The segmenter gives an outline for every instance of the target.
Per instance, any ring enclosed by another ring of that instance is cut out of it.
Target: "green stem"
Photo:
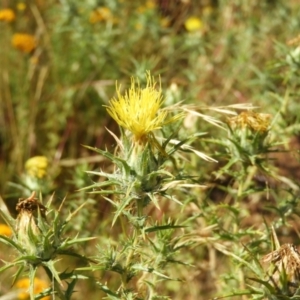
[[[137,199],[136,204],[137,202],[137,215],[138,217],[142,217],[143,215],[143,211],[144,199]]]

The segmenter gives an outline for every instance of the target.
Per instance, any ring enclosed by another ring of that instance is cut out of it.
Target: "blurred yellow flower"
[[[26,9],[26,4],[24,2],[21,2],[17,3],[17,9],[20,11],[22,11]]]
[[[210,16],[213,12],[213,7],[211,6],[205,6],[202,11],[203,16],[207,17]]]
[[[0,224],[0,234],[8,237],[12,235],[12,231],[11,229],[8,225],[4,224]]]
[[[28,174],[33,177],[38,178],[42,178],[46,175],[47,171],[48,163],[48,159],[44,156],[36,156],[27,160],[25,164],[25,168]]]
[[[167,124],[176,121],[183,116],[179,114],[166,120],[167,114],[168,114],[166,110],[160,110],[163,100],[161,87],[156,88],[156,83],[153,77],[151,77],[150,73],[147,73],[147,83],[145,88],[141,88],[138,80],[137,83],[133,77],[131,80],[131,86],[129,90],[125,92],[125,95],[121,95],[120,88],[117,88],[117,97],[110,100],[109,104],[106,108],[111,117],[122,127],[129,130],[133,134],[135,141],[141,140],[151,132],[158,129]]]
[[[0,10],[0,21],[9,22],[7,23],[14,21],[15,19],[15,14],[13,10],[9,9],[4,9]]]
[[[136,13],[143,14],[147,9],[145,5],[144,5],[139,6],[136,10],[138,12]]]
[[[166,28],[170,26],[170,19],[168,17],[164,17],[160,19],[160,23],[161,27]]]
[[[109,8],[105,7],[98,7],[98,8],[91,12],[89,20],[90,23],[93,24],[100,22],[107,21],[113,21],[113,17],[112,13]]]
[[[14,34],[12,38],[12,45],[17,49],[25,53],[29,53],[33,51],[36,47],[37,46],[36,41],[33,35],[17,33],[18,34]]]
[[[192,32],[202,29],[204,26],[204,25],[200,18],[196,17],[190,17],[185,21],[184,25],[187,31]]]
[[[147,0],[145,5],[147,5],[145,6],[149,9],[154,9],[156,6],[156,2],[153,0]]]
[[[138,31],[140,31],[144,28],[143,23],[139,22],[137,22],[134,27],[136,27],[134,28]]]
[[[39,62],[39,56],[33,55],[30,59],[31,64],[33,65],[37,65]]]
[[[145,4],[140,6],[137,8],[137,12],[142,14],[143,13],[148,10],[151,10],[156,8],[156,4],[155,1],[151,0],[147,0]]]
[[[30,282],[29,278],[25,278],[17,281],[15,286],[19,289],[23,289],[25,291],[20,292],[18,295],[18,299],[21,300],[29,300],[30,298],[29,292],[28,291],[30,286]],[[46,289],[49,288],[49,284],[45,281],[35,278],[34,281],[34,294],[36,295],[42,292]],[[40,299],[49,300],[52,298],[50,296],[46,296]]]
[[[299,45],[300,43],[300,35],[297,36],[287,41],[287,44],[290,45]]]

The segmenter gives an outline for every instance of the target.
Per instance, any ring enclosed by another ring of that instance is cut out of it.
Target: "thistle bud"
[[[264,152],[267,145],[267,138],[269,131],[270,124],[272,116],[269,114],[257,113],[250,111],[246,111],[241,113],[237,116],[228,119],[228,124],[230,129],[229,134],[229,138],[234,141],[233,148],[231,149],[234,156],[237,157],[243,156],[241,150],[245,152],[244,154],[249,155],[257,155]],[[238,145],[238,147],[235,146]]]
[[[16,209],[19,213],[17,220],[17,228],[16,226],[17,237],[19,242],[28,255],[38,255],[38,249],[42,238],[41,235],[41,231],[38,225],[44,218],[45,221],[45,213],[46,209],[35,197],[35,191],[29,198],[23,199],[19,199]]]

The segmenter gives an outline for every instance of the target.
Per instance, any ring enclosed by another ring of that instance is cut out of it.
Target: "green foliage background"
[[[191,156],[184,166],[189,174],[199,176],[199,183],[207,185],[205,190],[180,190],[177,195],[184,203],[183,207],[163,201],[161,213],[149,206],[149,214],[161,218],[170,216],[179,222],[187,221],[191,237],[189,250],[184,250],[177,258],[186,262],[187,266],[173,266],[169,274],[183,280],[160,283],[159,289],[173,299],[205,299],[219,295],[226,295],[238,290],[246,291],[248,271],[241,267],[249,254],[243,245],[250,247],[254,257],[271,251],[268,228],[272,224],[278,226],[281,239],[299,245],[298,226],[300,122],[299,79],[300,53],[297,43],[288,44],[300,31],[300,8],[298,1],[270,0],[222,0],[158,1],[96,0],[79,1],[73,0],[49,1],[33,0],[25,1],[26,9],[18,10],[19,1],[1,1],[2,8],[9,7],[17,13],[13,23],[0,22],[0,194],[13,216],[18,198],[30,196],[30,189],[24,179],[24,166],[27,159],[36,155],[46,156],[50,163],[47,182],[43,184],[45,200],[55,191],[57,208],[67,194],[65,213],[87,203],[68,230],[69,234],[79,232],[82,237],[98,236],[97,244],[104,245],[113,238],[118,241],[120,223],[111,228],[113,218],[111,205],[100,197],[77,190],[91,184],[94,178],[85,174],[86,170],[112,170],[111,164],[103,157],[82,146],[87,145],[112,151],[117,144],[105,128],[119,135],[119,128],[102,107],[115,95],[116,81],[124,87],[129,87],[131,75],[145,81],[145,71],[150,70],[153,76],[160,75],[168,106],[181,102],[197,106],[201,112],[208,112],[204,108],[209,106],[218,107],[234,104],[252,103],[260,113],[273,114],[272,141],[276,149],[282,149],[268,162],[272,180],[257,174],[249,179],[251,183],[242,195],[235,192],[236,185],[247,180],[240,169],[231,170],[223,169],[231,155],[220,141],[227,138],[226,132],[198,118],[186,118],[179,132],[180,137],[199,132],[207,132],[206,138],[194,142],[193,146],[218,160],[218,164],[204,161]],[[21,53],[10,44],[13,34],[19,32],[28,33],[37,37],[37,48],[30,54]],[[74,299],[90,296],[94,299],[104,296],[92,281],[80,281]],[[90,22],[91,13],[101,7],[110,10],[110,16],[95,23]],[[187,30],[184,22],[193,15],[202,21],[202,26],[194,31]],[[94,242],[87,242],[86,247],[77,249],[89,256],[96,255]],[[113,275],[99,272],[95,277],[103,282],[112,280]],[[3,294],[9,290],[9,280],[6,275],[4,282]],[[226,115],[219,113],[209,113],[225,122]],[[75,260],[63,265],[81,266],[83,262]],[[228,250],[242,259],[236,261],[228,254]],[[248,299],[246,295],[235,299]],[[270,185],[273,189],[268,197]]]

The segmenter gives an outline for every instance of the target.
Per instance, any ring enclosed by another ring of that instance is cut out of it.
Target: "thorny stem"
[[[132,235],[133,237],[133,242],[130,250],[126,260],[126,270],[122,275],[122,288],[125,289],[127,285],[128,281],[128,274],[127,270],[129,270],[132,259],[132,258],[135,254],[136,247],[139,239],[141,228],[139,227],[135,227]],[[142,217],[143,215],[143,207],[144,199],[137,199],[136,203],[137,205],[137,215],[138,217]]]
[[[238,197],[240,197],[244,191],[248,188],[251,183],[254,176],[257,170],[257,167],[255,166],[251,166],[247,171],[247,177],[244,181],[239,182],[238,195]]]
[[[122,216],[121,214],[119,218],[123,234],[127,237],[128,237],[128,232],[126,230],[126,226],[124,218],[123,214]]]
[[[61,300],[67,300],[67,299],[64,294],[61,290],[61,286],[55,278],[52,273],[47,266],[43,266],[44,269],[50,280],[53,284],[53,288],[54,292],[56,292]]]
[[[144,199],[137,199],[136,204],[137,202],[137,215],[139,218],[143,216],[143,211]]]

